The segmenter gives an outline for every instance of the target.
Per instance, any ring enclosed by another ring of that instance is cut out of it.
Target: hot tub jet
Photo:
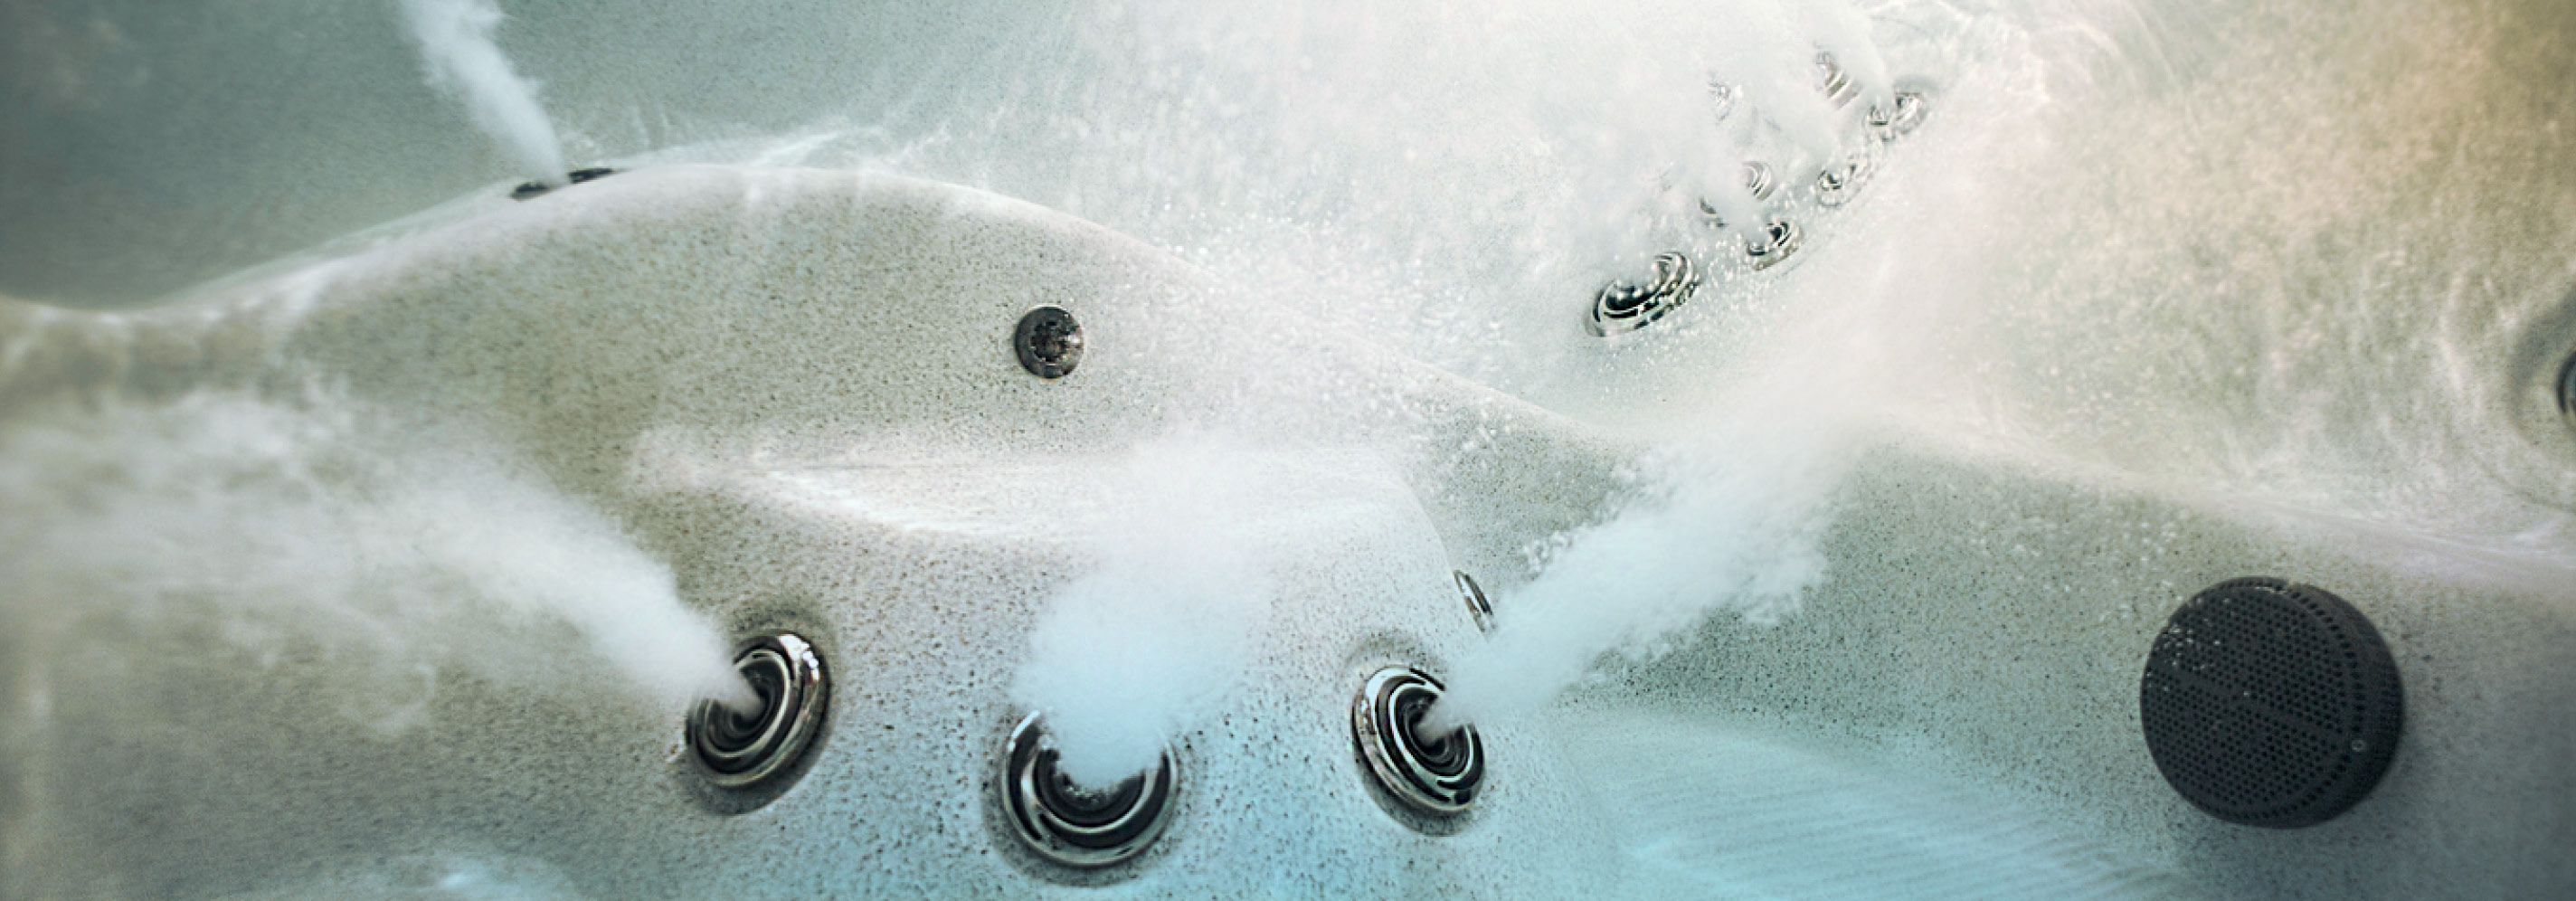
[[[1004,744],[1004,776],[997,787],[1013,831],[1027,848],[1052,863],[1083,870],[1104,868],[1129,860],[1147,849],[1161,834],[1175,810],[1176,757],[1167,746],[1153,766],[1107,788],[1097,789],[1077,784],[1058,768],[1059,754],[1045,728],[1042,715],[1032,713],[1020,722]]]
[[[823,662],[812,646],[798,635],[783,632],[750,639],[737,648],[735,666],[759,698],[759,707],[743,712],[714,701],[701,702],[685,722],[686,742],[698,770],[708,782],[721,789],[749,789],[779,776],[802,758],[819,733],[829,686]]]
[[[1373,673],[1353,699],[1352,728],[1356,749],[1381,793],[1412,813],[1438,818],[1456,817],[1469,811],[1484,773],[1482,742],[1474,727],[1462,725],[1442,735],[1424,736],[1418,728],[1424,716],[1444,692],[1444,686],[1432,676],[1412,667],[1390,666]]]

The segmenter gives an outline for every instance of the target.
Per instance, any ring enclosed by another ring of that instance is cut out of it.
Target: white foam
[[[1651,653],[1714,613],[1733,612],[1754,623],[1774,622],[1797,611],[1801,595],[1825,577],[1825,560],[1817,543],[1830,522],[1829,499],[1861,446],[1833,409],[1809,407],[1774,397],[1730,411],[1711,422],[1703,438],[1666,449],[1644,465],[1641,498],[1607,521],[1563,537],[1537,579],[1497,600],[1496,628],[1489,641],[1457,664],[1448,695],[1426,718],[1425,728],[1442,732],[1457,724],[1525,713],[1545,705],[1608,652]]]
[[[675,712],[697,698],[749,699],[715,630],[679,601],[670,568],[643,553],[613,524],[458,431],[403,428],[360,406],[325,398],[292,406],[210,391],[163,408],[130,406],[25,418],[0,436],[1,579],[10,586],[10,618],[38,633],[101,616],[148,622],[212,622],[217,646],[175,625],[131,648],[139,655],[217,655],[240,650],[265,666],[319,647],[350,691],[332,700],[341,712],[388,733],[413,726],[451,668],[526,690],[589,690],[607,673],[635,699]]]
[[[1031,639],[1030,657],[1012,686],[1014,700],[1046,715],[1065,773],[1079,783],[1105,787],[1150,766],[1168,741],[1210,716],[1255,656],[1277,593],[1276,565],[1306,547],[1304,538],[1368,516],[1351,503],[1403,503],[1403,486],[1370,462],[1333,454],[1281,455],[1205,435],[1181,435],[1143,442],[1081,504],[1097,509],[1071,525],[1092,558],[1092,568],[1052,596]],[[1362,490],[1346,490],[1355,479],[1366,483]]]
[[[400,0],[401,10],[422,55],[424,71],[430,84],[450,94],[465,105],[475,125],[498,142],[527,176],[551,186],[565,182],[561,145],[552,123],[537,100],[538,84],[518,75],[492,38],[493,29],[505,18],[492,0]]]
[[[1882,52],[1871,38],[1871,26],[1867,16],[1846,0],[1803,0],[1799,4],[1804,30],[1819,47],[1834,56],[1838,65],[1850,76],[1858,92],[1856,102],[1866,109],[1869,105],[1892,110],[1894,98],[1892,78]]]
[[[1092,537],[1098,568],[1066,585],[1053,599],[1033,636],[1030,660],[1013,685],[1014,698],[1045,714],[1058,743],[1061,769],[1080,784],[1107,786],[1151,766],[1171,736],[1190,724],[1235,678],[1276,589],[1256,553],[1260,536],[1245,534],[1242,514],[1256,501],[1259,476],[1238,453],[1201,439],[1168,439],[1140,446],[1107,488],[1108,513]]]

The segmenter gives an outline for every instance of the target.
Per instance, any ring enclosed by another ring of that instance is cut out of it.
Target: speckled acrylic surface
[[[1348,695],[1378,665],[1452,660],[1478,636],[1448,581],[1454,567],[1501,591],[1527,577],[1524,547],[1598,516],[1627,452],[1531,407],[1226,296],[1224,285],[1119,236],[1049,211],[952,187],[842,173],[670,166],[629,172],[525,203],[477,199],[374,249],[217,288],[191,305],[116,315],[0,307],[0,420],[171,398],[222,385],[290,395],[319,383],[431,424],[465,419],[619,521],[677,571],[684,598],[736,630],[791,627],[814,639],[837,676],[826,734],[802,779],[770,805],[736,817],[707,810],[686,785],[674,721],[601,699],[604,670],[567,649],[569,691],[533,695],[463,680],[438,696],[428,729],[376,735],[301,706],[328,690],[328,666],[279,667],[254,691],[210,660],[144,661],[48,697],[44,731],[16,733],[0,811],[13,866],[0,887],[23,897],[309,897],[339,873],[441,852],[507,861],[588,897],[1628,897],[1620,804],[1654,804],[1652,785],[1607,797],[1579,742],[1527,723],[1490,729],[1491,784],[1465,829],[1425,836],[1388,817],[1364,786],[1347,737]],[[2062,484],[2014,466],[1901,447],[1874,454],[1840,491],[1829,582],[1781,627],[1713,623],[1678,653],[1621,670],[1577,703],[1754,725],[1888,767],[1928,771],[2046,810],[2221,897],[2547,897],[2576,885],[2563,850],[2576,831],[2576,731],[2562,693],[2576,673],[2568,589],[2352,528]],[[1350,453],[1388,464],[1315,481],[1325,495],[1366,499],[1368,515],[1265,523],[1297,563],[1223,716],[1183,737],[1182,810],[1163,842],[1104,886],[1069,886],[1013,849],[988,808],[994,757],[1016,715],[1007,692],[1043,598],[1087,567],[1080,500],[1129,445],[1184,424],[1247,437],[1291,467]],[[2135,733],[2137,670],[2166,611],[2206,583],[2255,573],[2326,585],[2376,618],[2402,663],[2411,720],[2389,781],[2344,819],[2304,832],[2249,830],[2201,818],[2164,788]],[[1019,370],[1007,342],[1021,311],[1044,302],[1073,310],[1088,342],[1075,375],[1044,383]],[[77,641],[40,656],[79,660]]]
[[[533,861],[589,897],[1201,897],[1245,889],[1288,897],[1410,897],[1428,890],[1581,896],[1621,878],[1577,824],[1594,815],[1559,779],[1551,750],[1508,725],[1487,731],[1495,773],[1470,829],[1432,838],[1390,819],[1364,785],[1347,728],[1349,696],[1375,667],[1401,661],[1436,670],[1477,634],[1449,579],[1454,566],[1516,579],[1520,545],[1593,514],[1617,458],[1539,411],[1225,300],[1206,278],[1120,237],[1043,210],[946,186],[823,172],[675,168],[628,173],[526,203],[476,202],[400,241],[149,313],[91,315],[12,307],[7,409],[26,417],[90,402],[142,403],[226,385],[290,394],[318,381],[425,423],[466,420],[531,460],[556,484],[611,511],[679,574],[684,596],[738,630],[792,627],[815,640],[836,676],[826,735],[797,785],[758,811],[725,817],[697,802],[677,755],[678,725],[581,694],[534,698],[466,682],[440,693],[428,727],[385,737],[297,711],[292,679],[239,693],[240,679],[185,660],[63,690],[25,782],[69,788],[11,813],[47,863],[10,879],[36,896],[173,897],[283,891],[431,851]],[[1367,516],[1318,519],[1289,509],[1262,528],[1300,563],[1278,574],[1283,598],[1221,719],[1183,737],[1183,810],[1161,843],[1108,887],[1078,888],[1024,856],[990,820],[991,770],[1016,711],[1007,693],[1042,601],[1086,567],[1082,502],[1132,445],[1182,422],[1259,440],[1284,460],[1347,454],[1375,462],[1315,490],[1365,495]],[[1007,341],[1020,312],[1042,302],[1074,310],[1089,342],[1079,371],[1052,383],[1021,372]],[[103,715],[139,683],[172,693],[151,720]],[[1333,397],[1332,415],[1282,415],[1318,407],[1262,402],[1287,392]]]

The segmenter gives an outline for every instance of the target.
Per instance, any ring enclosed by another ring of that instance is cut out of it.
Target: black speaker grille
[[[2169,785],[2197,807],[2229,823],[2292,828],[2326,821],[2357,804],[2380,780],[2393,758],[2403,719],[2403,697],[2395,662],[2375,627],[2354,607],[2325,590],[2264,577],[2226,581],[2201,592],[2176,611],[2153,645],[2141,684],[2141,721],[2149,751]]]

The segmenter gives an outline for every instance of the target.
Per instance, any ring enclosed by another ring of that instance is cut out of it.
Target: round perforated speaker
[[[2377,631],[2356,608],[2325,590],[2266,577],[2226,581],[2200,592],[2176,611],[2153,645],[2141,684],[2141,721],[2150,753],[2168,783],[2196,807],[2227,822],[2277,829],[2325,822],[2354,806],[2376,786],[2393,758],[2403,719],[2403,697],[2395,661]]]

